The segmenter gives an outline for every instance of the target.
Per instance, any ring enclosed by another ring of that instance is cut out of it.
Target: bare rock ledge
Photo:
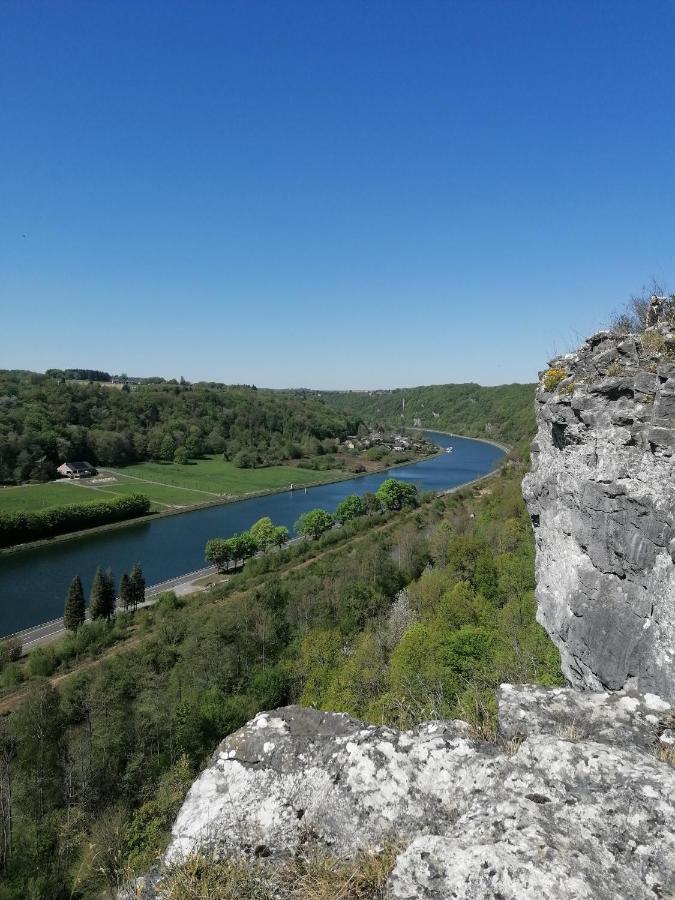
[[[667,898],[675,893],[675,768],[659,758],[659,747],[666,747],[674,710],[655,695],[578,693],[572,689],[503,685],[499,693],[499,716],[503,739],[501,747],[473,740],[464,722],[432,722],[408,732],[366,725],[346,716],[292,706],[261,714],[221,743],[210,764],[193,785],[176,820],[164,863],[170,867],[196,852],[264,858],[271,865],[310,846],[340,857],[396,839],[402,847],[389,883],[392,900],[419,898],[500,898],[504,900],[602,900]],[[146,897],[160,897],[153,886],[160,874],[146,882]]]

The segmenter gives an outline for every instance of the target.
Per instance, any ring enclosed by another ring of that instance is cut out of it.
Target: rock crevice
[[[403,846],[388,884],[391,898],[479,898],[500,896],[507,900],[560,900],[567,897],[607,900],[621,896],[649,900],[675,890],[675,769],[657,759],[658,749],[668,738],[673,709],[654,695],[578,693],[571,689],[503,685],[498,695],[502,747],[474,740],[465,722],[431,722],[408,732],[366,725],[345,716],[292,706],[262,714],[221,743],[211,763],[191,789],[176,821],[165,861],[170,867],[197,851],[274,861],[317,850],[342,858],[392,840]]]
[[[604,331],[588,339],[578,351],[553,359],[541,378],[536,396],[537,434],[532,446],[532,469],[524,481],[524,493],[535,531],[538,618],[560,650],[564,674],[576,688],[620,690],[629,687],[675,700],[675,332],[663,322],[640,335],[617,336]]]

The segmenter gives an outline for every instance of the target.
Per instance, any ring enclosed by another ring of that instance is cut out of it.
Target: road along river
[[[430,431],[426,435],[443,449],[452,446],[453,452],[385,472],[295,491],[273,494],[171,516],[19,552],[0,557],[0,637],[61,617],[69,583],[76,573],[81,576],[87,594],[97,566],[111,567],[118,580],[123,571],[130,571],[135,562],[142,564],[147,585],[158,584],[204,567],[204,544],[212,537],[226,537],[246,529],[263,516],[269,516],[275,524],[287,526],[291,532],[299,516],[311,508],[322,507],[332,511],[348,494],[375,491],[388,476],[415,483],[421,491],[441,491],[457,487],[487,474],[498,464],[504,453],[497,445]]]

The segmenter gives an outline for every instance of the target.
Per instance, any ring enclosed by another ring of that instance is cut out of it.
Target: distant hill
[[[335,409],[373,425],[395,425],[431,427],[473,437],[487,437],[513,445],[530,438],[535,432],[533,384],[514,384],[486,387],[471,383],[412,387],[391,390],[316,392],[316,396]]]

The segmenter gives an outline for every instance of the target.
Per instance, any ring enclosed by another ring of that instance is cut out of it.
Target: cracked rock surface
[[[468,726],[461,722],[432,722],[408,732],[366,725],[346,716],[291,706],[260,715],[221,743],[210,764],[191,789],[175,823],[165,862],[176,864],[197,850],[264,859],[268,865],[312,847],[340,857],[395,839],[402,847],[388,886],[394,900],[501,897],[505,900],[552,900],[668,897],[675,889],[675,768],[657,758],[659,739],[672,724],[672,707],[655,696],[579,693],[571,689],[505,685],[499,691],[499,718],[506,749],[471,739]]]
[[[573,685],[586,690],[633,688],[675,700],[675,332],[663,322],[642,335],[595,334],[576,351],[553,360],[536,393],[537,434],[532,447],[532,469],[524,481],[524,495],[533,521],[537,551],[536,563],[538,618],[560,650],[564,674]]]

